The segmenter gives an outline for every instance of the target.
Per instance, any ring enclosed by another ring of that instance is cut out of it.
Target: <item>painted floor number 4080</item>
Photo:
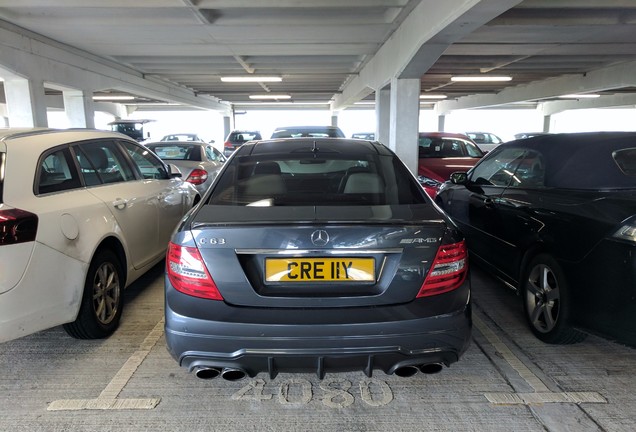
[[[333,408],[345,408],[355,403],[355,396],[351,391],[352,383],[344,379],[327,379],[319,383],[320,393],[314,395],[314,386],[310,381],[303,379],[289,379],[284,381],[273,391],[265,392],[265,381],[261,379],[255,379],[250,381],[243,387],[232,395],[232,400],[242,400],[257,401],[272,400],[276,392],[279,403],[283,405],[304,405],[317,398],[326,406]],[[381,380],[370,379],[360,381],[359,386],[360,398],[367,405],[377,407],[389,404],[393,399],[393,392],[387,383]]]

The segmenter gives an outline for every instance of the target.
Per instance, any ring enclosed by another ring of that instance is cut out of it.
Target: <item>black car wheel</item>
[[[77,319],[73,322],[64,325],[64,329],[70,336],[80,339],[95,339],[107,337],[114,332],[118,325],[122,314],[123,304],[123,274],[120,263],[114,253],[107,249],[98,253],[91,263],[87,274],[82,301]]]
[[[571,312],[571,304],[568,285],[562,270],[554,258],[546,254],[540,254],[533,259],[528,266],[522,289],[522,295],[526,317],[535,336],[544,342],[554,344],[570,344],[582,341],[587,335],[573,328],[569,323]]]

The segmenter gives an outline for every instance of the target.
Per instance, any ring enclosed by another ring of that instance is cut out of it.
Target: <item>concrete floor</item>
[[[419,374],[406,379],[377,372],[371,380],[360,373],[328,374],[322,382],[313,374],[280,374],[272,381],[264,375],[231,383],[221,379],[201,380],[179,368],[167,352],[163,336],[163,268],[159,265],[129,289],[121,328],[108,340],[82,341],[72,339],[59,327],[0,345],[0,431],[136,431],[512,431],[636,431],[636,350],[592,336],[578,345],[548,346],[535,339],[524,324],[517,296],[474,266],[472,273],[475,327],[472,345],[460,361],[436,375]]]

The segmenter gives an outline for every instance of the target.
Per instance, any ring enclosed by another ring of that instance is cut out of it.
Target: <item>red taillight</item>
[[[183,247],[170,242],[168,248],[166,260],[167,260],[167,270],[169,279],[173,287],[178,291],[191,296],[215,300],[224,300],[206,268],[199,251],[196,247]]]
[[[194,185],[198,185],[202,184],[207,180],[208,176],[208,175],[207,171],[200,169],[194,169],[189,175],[186,181],[191,183]]]
[[[229,141],[228,141],[224,143],[224,148],[225,150],[229,150],[233,151],[234,149],[234,145]]]
[[[34,241],[36,237],[38,222],[38,218],[35,214],[19,209],[10,209],[6,210],[0,210],[0,245],[7,245]]]
[[[462,242],[440,246],[430,270],[417,296],[422,297],[435,295],[454,290],[459,287],[463,283],[467,273],[467,251],[464,240]]]

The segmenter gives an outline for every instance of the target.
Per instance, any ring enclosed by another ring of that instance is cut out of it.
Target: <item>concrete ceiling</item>
[[[53,40],[123,65],[150,77],[192,90],[195,94],[212,96],[242,108],[266,105],[248,98],[255,94],[287,94],[294,105],[323,104],[339,110],[364,99],[373,100],[373,91],[389,84],[391,77],[420,78],[422,94],[442,94],[448,97],[440,106],[444,110],[554,100],[560,93],[600,92],[607,105],[634,104],[636,91],[636,0],[248,0],[55,0],[0,0],[0,19]],[[513,80],[505,83],[459,83],[450,81],[454,75],[510,75]],[[281,75],[281,83],[222,83],[219,77],[250,75]]]

